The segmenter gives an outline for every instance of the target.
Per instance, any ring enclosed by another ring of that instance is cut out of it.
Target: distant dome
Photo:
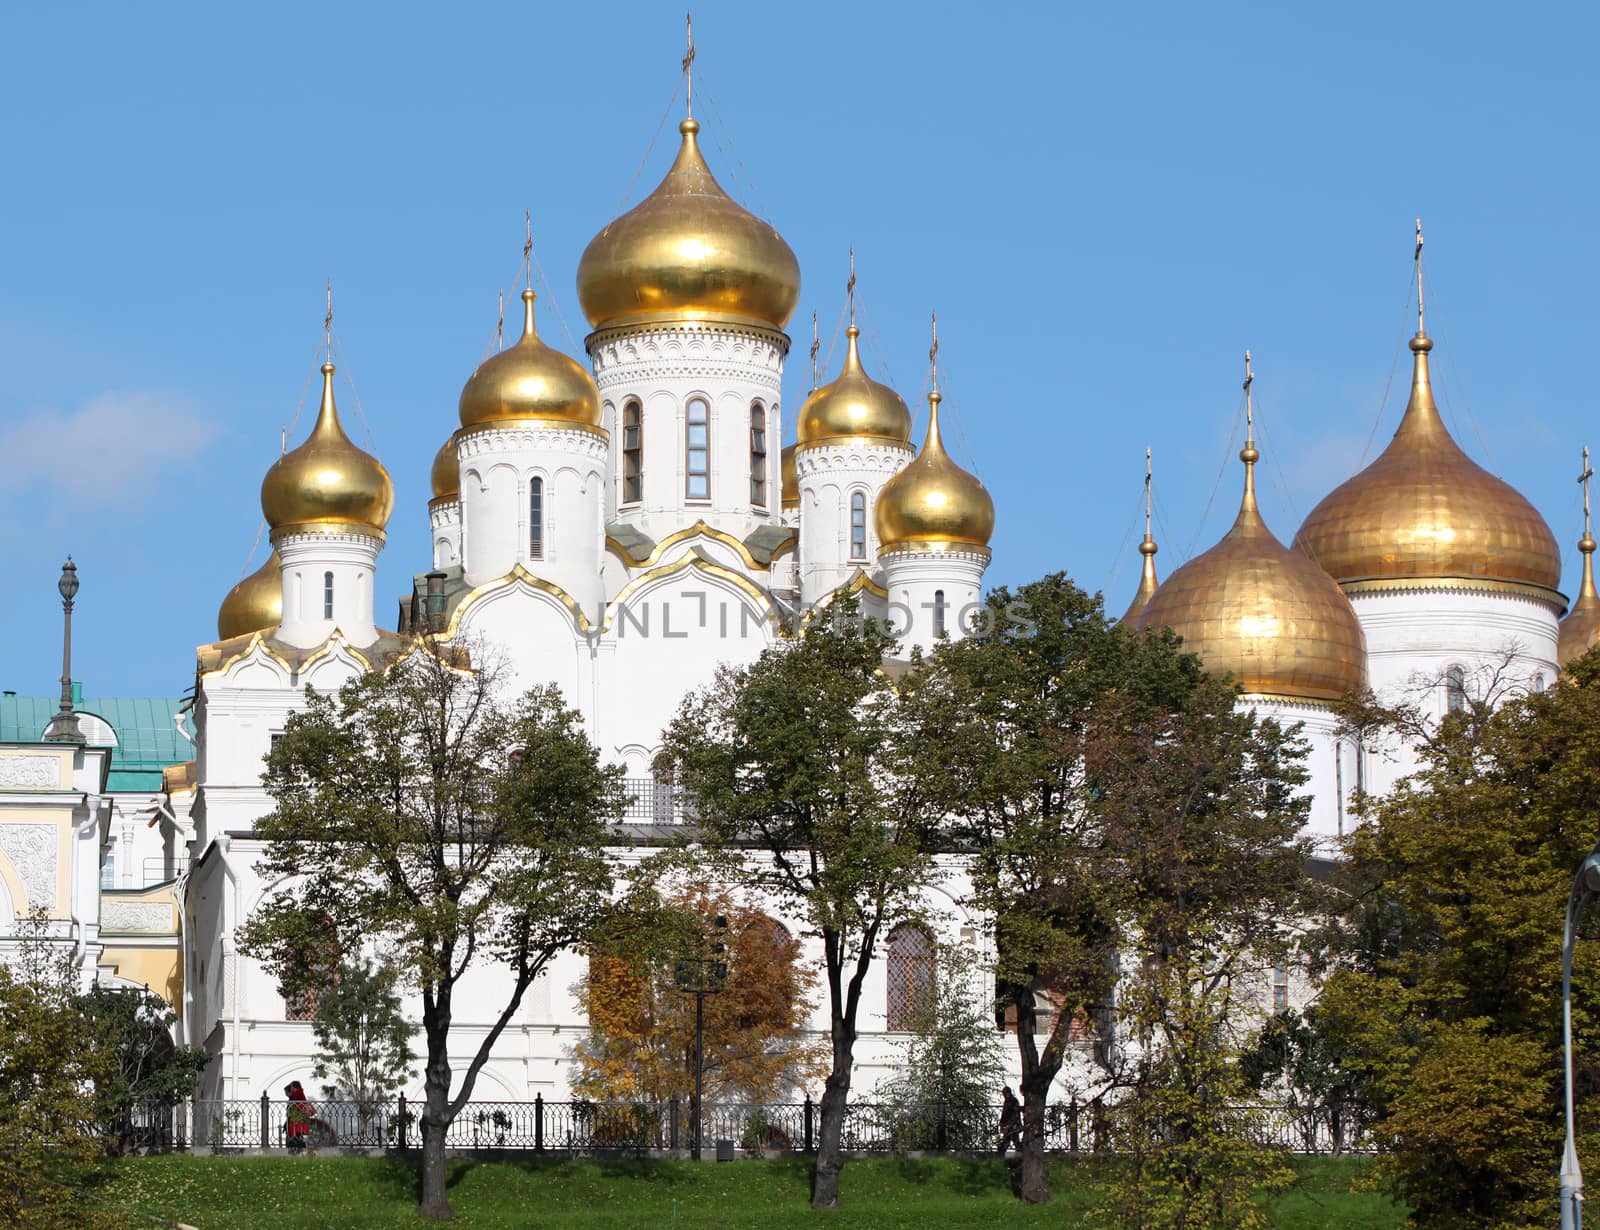
[[[798,412],[797,443],[803,447],[836,438],[873,437],[904,444],[910,441],[912,428],[911,414],[902,398],[891,388],[870,378],[861,364],[858,344],[859,330],[853,323],[847,330],[847,351],[840,375],[833,381],[812,391]]]
[[[451,435],[436,453],[430,472],[430,484],[434,499],[456,498],[460,493],[460,467],[455,437]]]
[[[1600,593],[1597,593],[1593,568],[1593,558],[1597,542],[1586,532],[1578,544],[1582,559],[1582,571],[1579,593],[1569,613],[1560,621],[1558,635],[1558,661],[1562,667],[1584,654],[1600,640]]]
[[[573,358],[541,342],[535,327],[533,291],[523,291],[524,308],[524,331],[516,344],[490,357],[475,371],[464,386],[459,403],[459,419],[463,428],[517,420],[569,422],[597,428],[601,422],[600,396],[591,374]]]
[[[800,503],[796,462],[797,444],[791,444],[781,450],[781,507],[785,509],[798,508]]]
[[[393,507],[393,484],[383,464],[350,442],[339,421],[333,390],[334,364],[324,363],[321,407],[311,434],[305,442],[282,457],[270,468],[261,485],[261,505],[269,527],[275,532],[283,530],[307,531],[364,530],[382,536]]]
[[[697,143],[699,123],[690,117],[680,124],[682,143],[675,162],[659,186],[638,205],[606,226],[590,243],[581,257],[577,274],[578,292],[585,314],[594,328],[637,320],[732,319],[782,330],[799,300],[800,269],[793,251],[771,225],[749,213],[726,194],[708,169]]]
[[[262,566],[234,586],[225,597],[219,609],[217,620],[219,641],[277,628],[282,621],[282,586],[281,565],[277,552],[272,551]]]
[[[929,393],[930,417],[925,441],[919,454],[885,483],[878,495],[873,515],[881,549],[916,547],[938,550],[954,543],[986,548],[993,533],[995,518],[993,500],[980,480],[957,465],[943,449],[939,425],[940,392]]]

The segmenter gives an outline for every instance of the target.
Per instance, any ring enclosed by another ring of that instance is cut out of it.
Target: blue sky
[[[1242,349],[1256,352],[1264,512],[1285,542],[1319,497],[1383,447],[1404,405],[1412,219],[1424,218],[1436,378],[1448,423],[1471,454],[1534,500],[1577,568],[1579,446],[1600,443],[1590,355],[1600,332],[1600,176],[1594,156],[1596,9],[1579,5],[704,5],[697,6],[697,114],[723,186],[776,224],[799,255],[805,279],[785,393],[790,412],[804,396],[810,312],[836,338],[849,245],[856,245],[868,368],[922,407],[929,309],[939,310],[948,434],[997,497],[994,582],[1014,583],[1062,567],[1121,611],[1134,587],[1144,447],[1154,448],[1162,575],[1219,537],[1236,507]],[[515,277],[525,208],[556,300],[540,315],[546,339],[582,354],[573,270],[590,236],[660,179],[675,143],[662,114],[679,83],[683,12],[665,5],[25,6],[10,13],[0,68],[0,512],[7,572],[4,688],[52,691],[60,614],[53,581],[68,550],[82,566],[75,672],[93,693],[177,693],[192,679],[193,647],[213,637],[216,605],[244,568],[260,523],[257,489],[317,360],[324,280],[334,279],[345,418],[394,473],[398,496],[378,592],[397,595],[427,562],[427,464],[455,423],[456,397],[493,335],[496,293]]]

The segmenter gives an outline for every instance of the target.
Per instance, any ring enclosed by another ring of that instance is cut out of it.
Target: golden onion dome
[[[939,423],[940,392],[936,389],[929,394],[930,417],[925,441],[919,454],[885,483],[875,502],[874,522],[881,549],[914,548],[941,550],[955,543],[986,548],[993,533],[995,517],[993,500],[980,480],[957,465],[943,449]]]
[[[1138,547],[1142,558],[1141,578],[1135,596],[1119,622],[1131,628],[1137,626],[1138,619],[1159,587],[1156,571],[1155,558],[1158,548],[1147,526],[1145,536]]]
[[[445,441],[436,454],[431,467],[430,482],[434,499],[453,499],[460,495],[460,467],[455,437],[453,435]]]
[[[797,444],[791,444],[781,450],[781,507],[785,510],[799,508],[800,501],[796,463]]]
[[[523,290],[524,328],[518,343],[488,358],[471,376],[461,392],[458,415],[463,428],[498,422],[532,420],[575,423],[598,428],[601,422],[600,394],[590,373],[571,357],[543,343],[536,333],[534,311],[535,292]]]
[[[1361,688],[1365,677],[1365,641],[1351,603],[1331,578],[1300,552],[1284,547],[1265,525],[1257,506],[1253,470],[1259,453],[1249,441],[1240,455],[1246,466],[1244,494],[1235,524],[1218,544],[1176,570],[1147,602],[1137,624],[1140,629],[1170,627],[1212,672],[1232,674],[1245,692],[1324,701],[1335,700]]]
[[[588,320],[594,328],[648,320],[716,319],[783,329],[799,300],[800,270],[793,251],[772,226],[733,202],[711,174],[698,147],[699,123],[690,117],[681,123],[682,144],[671,169],[650,196],[604,228],[583,251],[577,274],[578,294]]]
[[[282,585],[281,566],[278,554],[274,550],[263,565],[233,587],[225,597],[219,609],[217,620],[219,642],[276,628],[282,623]]]
[[[804,447],[839,438],[873,437],[905,444],[911,439],[912,415],[903,400],[892,388],[871,379],[864,370],[859,355],[859,329],[852,323],[847,329],[847,350],[841,373],[835,380],[812,391],[800,410],[797,425],[797,444]]]
[[[1454,579],[1478,579],[1536,586],[1559,598],[1561,561],[1558,543],[1540,514],[1511,486],[1474,463],[1455,442],[1442,421],[1431,388],[1428,358],[1433,342],[1420,330],[1410,343],[1414,356],[1413,383],[1405,414],[1389,446],[1372,464],[1329,494],[1309,513],[1294,544],[1340,583]]]
[[[1558,636],[1558,662],[1564,667],[1600,642],[1600,595],[1596,589],[1593,568],[1593,556],[1596,549],[1596,541],[1587,530],[1577,545],[1582,557],[1582,572],[1579,593],[1569,613],[1560,621]]]
[[[352,528],[382,535],[393,507],[393,484],[383,464],[350,442],[340,423],[333,393],[334,364],[324,363],[321,407],[311,434],[303,444],[283,456],[270,468],[261,485],[261,506],[273,534],[286,530],[331,532]]]

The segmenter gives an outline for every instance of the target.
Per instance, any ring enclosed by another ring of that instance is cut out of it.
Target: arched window
[[[638,400],[631,400],[624,404],[622,439],[623,465],[622,503],[635,503],[642,500],[642,409]]]
[[[892,1030],[907,1030],[915,1027],[931,1007],[935,991],[936,959],[933,937],[925,927],[914,923],[902,923],[894,928],[889,937],[887,947],[887,1029]]]
[[[854,561],[865,561],[867,557],[866,518],[866,498],[864,492],[853,492],[850,498],[850,558]]]
[[[758,401],[752,404],[750,414],[750,485],[752,506],[766,508],[767,481],[766,476],[767,457],[765,411]]]
[[[942,637],[946,635],[946,601],[943,589],[934,591],[933,602],[933,633],[935,637]]]
[[[1446,672],[1446,696],[1447,712],[1452,714],[1464,712],[1467,706],[1465,671],[1460,665],[1451,665]]]
[[[695,500],[709,500],[709,406],[703,399],[695,398],[688,402],[686,420],[686,497]]]
[[[323,584],[323,618],[331,620],[334,616],[334,574],[331,570],[324,573]]]
[[[529,559],[538,560],[543,558],[544,527],[543,522],[543,483],[541,477],[535,477],[530,480],[529,495]]]
[[[1546,682],[1542,673],[1535,673],[1532,680],[1532,691],[1537,694],[1545,692]]]

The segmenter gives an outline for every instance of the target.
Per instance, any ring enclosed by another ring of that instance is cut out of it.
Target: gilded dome
[[[691,118],[681,122],[682,144],[673,165],[658,187],[638,205],[609,224],[590,243],[581,257],[577,274],[578,292],[585,314],[594,328],[643,320],[721,319],[783,329],[799,298],[800,272],[795,254],[773,227],[745,210],[727,195],[709,171],[697,143],[699,123]]]
[[[847,350],[841,373],[835,380],[812,391],[800,410],[797,425],[797,443],[803,447],[836,438],[871,437],[906,443],[911,439],[912,417],[902,398],[890,387],[873,380],[864,372],[859,353],[859,329],[852,323],[847,330]]]
[[[781,450],[781,507],[786,510],[799,507],[800,502],[796,463],[797,444],[791,444]]]
[[[1332,579],[1301,552],[1284,547],[1264,524],[1256,502],[1253,468],[1259,453],[1249,443],[1241,454],[1246,466],[1245,490],[1235,524],[1217,545],[1176,570],[1149,599],[1137,624],[1140,629],[1166,627],[1175,632],[1212,672],[1232,674],[1246,692],[1328,701],[1358,690],[1364,682],[1365,646],[1362,630],[1350,602]]]
[[[881,549],[915,547],[940,550],[953,543],[986,548],[995,526],[994,502],[981,481],[957,465],[943,449],[939,423],[940,394],[936,389],[929,394],[930,415],[926,438],[918,455],[885,483],[877,498],[873,517]]]
[[[261,490],[261,506],[271,531],[334,531],[352,528],[382,535],[393,507],[393,485],[384,465],[349,441],[340,423],[333,393],[334,364],[324,363],[321,407],[311,434],[303,444],[278,459],[265,476]]]
[[[1582,572],[1579,593],[1569,613],[1560,621],[1558,637],[1558,662],[1564,667],[1573,660],[1581,656],[1600,641],[1600,595],[1596,589],[1593,570],[1593,556],[1596,549],[1596,540],[1587,531],[1578,545],[1582,558]]]
[[[522,294],[524,305],[524,331],[516,344],[490,357],[475,371],[464,386],[459,403],[459,419],[464,428],[505,421],[531,420],[567,422],[598,428],[601,422],[600,394],[590,373],[574,359],[542,342],[535,331],[534,292],[526,289]]]
[[[448,437],[436,454],[431,467],[430,482],[434,499],[452,499],[458,497],[460,492],[460,468],[455,436]]]
[[[1340,583],[1426,579],[1480,579],[1534,585],[1557,594],[1561,573],[1560,551],[1552,532],[1534,507],[1508,484],[1476,465],[1453,440],[1439,414],[1431,388],[1428,356],[1433,344],[1421,331],[1410,342],[1414,357],[1413,385],[1405,414],[1389,446],[1372,464],[1329,494],[1307,517],[1294,544]]]
[[[263,565],[233,587],[225,597],[219,609],[217,620],[219,641],[277,628],[282,621],[282,581],[280,561],[276,551],[272,551]]]

